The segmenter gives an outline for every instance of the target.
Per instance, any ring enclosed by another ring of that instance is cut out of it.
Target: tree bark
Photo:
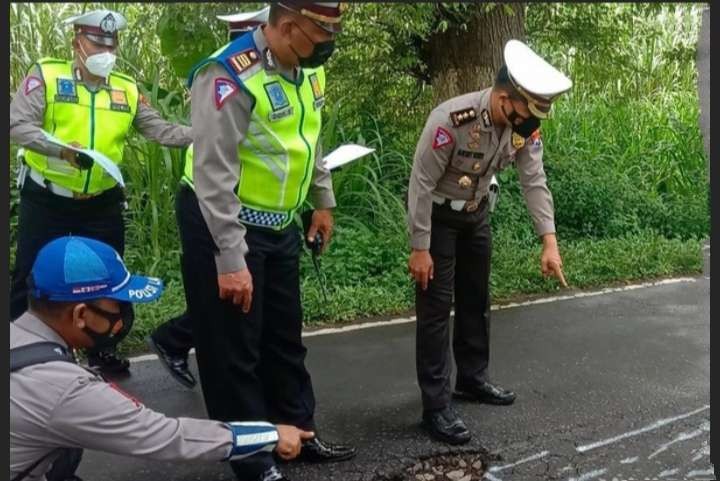
[[[423,55],[433,87],[433,95],[436,104],[455,96],[486,88],[492,85],[497,71],[503,64],[503,47],[509,39],[525,40],[524,25],[524,3],[498,4],[487,12],[485,4],[477,3],[470,8],[470,18],[466,20],[467,29],[461,28],[460,24],[451,22],[447,30],[431,35],[423,47]],[[512,8],[513,14],[508,14],[506,7]]]

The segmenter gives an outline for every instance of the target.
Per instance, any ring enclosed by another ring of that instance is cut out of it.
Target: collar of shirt
[[[261,52],[265,70],[272,72],[276,72],[292,82],[296,79],[299,73],[299,68],[293,68],[287,69],[282,67],[275,59],[270,49],[263,31],[262,27],[257,27],[253,33],[253,38],[257,48]]]
[[[27,311],[14,321],[14,325],[41,338],[46,341],[57,343],[68,349],[68,346],[64,339],[54,330],[31,312]]]

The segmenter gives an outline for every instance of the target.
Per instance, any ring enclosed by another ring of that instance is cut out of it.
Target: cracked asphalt
[[[624,479],[714,479],[710,457],[709,262],[705,274],[686,281],[602,295],[493,311],[490,375],[493,380],[516,391],[519,397],[513,406],[499,407],[460,402],[455,405],[475,436],[465,450],[484,450],[491,466],[485,477],[491,481],[550,479],[578,481]],[[308,365],[315,384],[319,433],[330,440],[349,441],[359,447],[358,457],[345,463],[321,465],[289,464],[282,467],[293,481],[367,481],[387,477],[419,457],[434,453],[458,451],[427,439],[418,427],[421,407],[414,367],[414,323],[409,323],[306,338]],[[97,452],[87,452],[78,474],[88,481],[233,480],[232,471],[222,464],[166,463],[126,458]],[[189,391],[174,382],[154,360],[132,364],[132,376],[118,383],[149,406],[170,415],[205,417],[200,389]]]

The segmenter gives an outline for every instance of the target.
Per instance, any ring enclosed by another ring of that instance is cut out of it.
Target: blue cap
[[[153,301],[161,295],[164,287],[161,279],[133,275],[129,273],[120,256],[111,246],[93,239],[76,236],[66,236],[51,241],[40,250],[32,268],[30,292],[33,297],[63,302],[79,301],[106,298],[135,303],[139,303]]]

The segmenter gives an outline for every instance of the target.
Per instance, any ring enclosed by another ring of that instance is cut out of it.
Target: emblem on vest
[[[57,78],[57,93],[55,96],[55,100],[58,102],[74,103],[78,103],[79,101],[76,90],[75,82],[71,79],[65,78]]]
[[[314,100],[313,106],[315,110],[319,109],[323,106],[325,101],[323,93],[316,73],[314,73],[309,76],[309,79],[312,89]]]
[[[111,98],[111,104],[110,106],[111,110],[127,112],[130,112],[130,107],[128,103],[126,92],[123,90],[117,90],[113,89],[110,94]]]
[[[264,85],[264,88],[268,96],[273,111],[269,115],[269,121],[276,121],[293,114],[293,108],[290,104],[286,94],[282,87],[277,81],[274,81]]]

